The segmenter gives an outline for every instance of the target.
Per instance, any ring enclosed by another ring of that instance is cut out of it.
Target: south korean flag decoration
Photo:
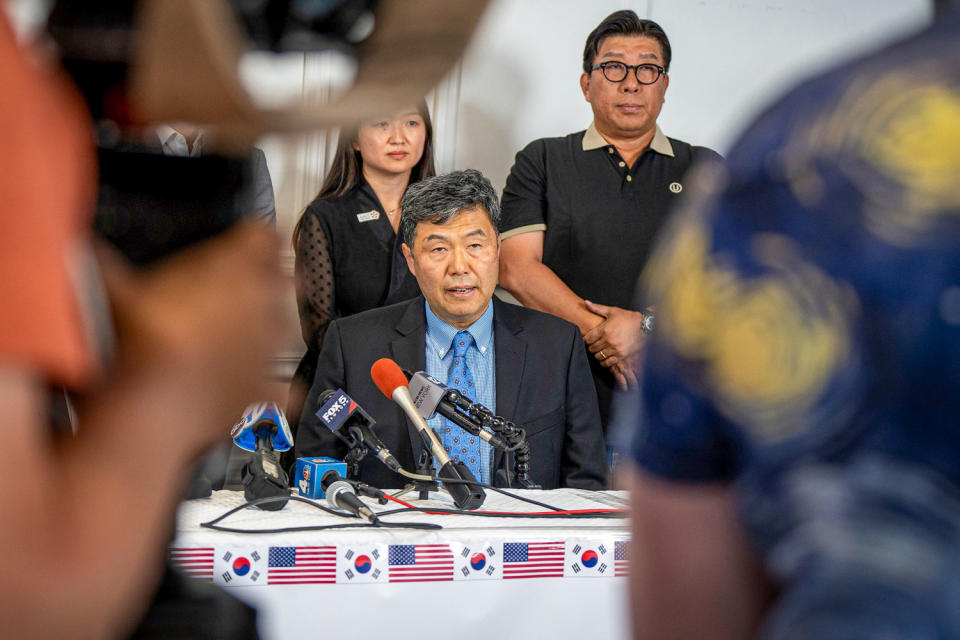
[[[215,552],[214,561],[214,582],[222,586],[233,587],[258,585],[267,583],[267,553],[266,548],[254,547],[218,547]]]
[[[471,580],[479,580],[502,579],[501,549],[503,545],[487,542],[465,543],[452,542],[450,547],[454,557],[454,581]]]
[[[564,577],[606,577],[614,575],[613,542],[609,540],[594,540],[567,540],[566,545],[566,560],[564,570]]]
[[[338,549],[337,568],[337,583],[363,584],[384,583],[388,582],[387,569],[387,545],[340,545]]]

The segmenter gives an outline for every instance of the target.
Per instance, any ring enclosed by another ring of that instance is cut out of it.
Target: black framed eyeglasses
[[[656,83],[666,70],[661,66],[648,63],[636,65],[628,65],[624,63],[615,61],[606,61],[592,66],[590,70],[595,70],[600,69],[607,80],[613,82],[618,83],[625,80],[629,70],[633,69],[637,81],[641,84],[647,85]]]

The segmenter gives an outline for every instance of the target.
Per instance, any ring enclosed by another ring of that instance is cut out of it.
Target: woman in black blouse
[[[295,283],[302,334],[308,348],[298,367],[291,386],[287,415],[291,425],[298,423],[305,396],[312,383],[317,359],[325,331],[332,319],[405,300],[419,294],[418,285],[406,265],[397,235],[401,200],[409,184],[434,175],[432,127],[426,103],[421,103],[382,119],[363,124],[355,130],[341,132],[334,162],[317,196],[297,223],[293,236],[295,252]]]

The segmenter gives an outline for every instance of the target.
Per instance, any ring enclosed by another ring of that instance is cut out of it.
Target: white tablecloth
[[[199,525],[244,502],[242,493],[222,491],[207,499],[184,502],[179,511],[177,536],[171,547],[171,558],[194,577],[218,583],[259,609],[261,635],[266,638],[339,637],[441,638],[455,633],[457,638],[567,637],[624,638],[627,634],[625,579],[628,532],[625,519],[584,518],[555,520],[404,513],[384,518],[388,522],[432,522],[444,526],[438,530],[370,528],[247,534],[212,531]],[[239,529],[287,528],[350,522],[293,501],[279,512],[245,509],[220,524]],[[623,492],[548,491],[515,492],[564,509],[605,509],[626,506]],[[536,512],[542,509],[489,491],[482,511]],[[452,507],[447,496],[433,493],[430,501],[422,502],[409,493],[403,498],[419,506]],[[376,510],[394,509],[399,505],[382,506],[366,501]]]

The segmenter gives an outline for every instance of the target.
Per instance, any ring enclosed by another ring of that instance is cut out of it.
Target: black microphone
[[[288,478],[280,463],[279,453],[274,444],[290,447],[292,443],[285,417],[280,409],[273,403],[262,403],[251,406],[232,431],[235,443],[246,450],[250,450],[251,434],[255,440],[253,448],[253,458],[242,467],[241,476],[245,498],[247,502],[266,497],[289,497],[290,492]],[[257,505],[264,510],[281,510],[289,500],[284,499]]]
[[[411,396],[419,414],[426,420],[432,418],[437,413],[451,421],[470,433],[481,438],[495,448],[506,450],[510,445],[499,435],[486,430],[466,414],[458,410],[452,399],[451,394],[456,394],[459,398],[459,393],[443,384],[438,380],[421,370],[410,377],[409,387]]]
[[[372,429],[375,422],[366,412],[341,389],[324,391],[320,396],[316,415],[326,427],[349,446],[355,446],[355,442],[346,434],[352,434],[355,441],[359,441],[390,469],[397,473],[402,466]]]
[[[364,519],[373,524],[379,524],[379,520],[372,510],[356,496],[353,485],[334,470],[328,470],[321,478],[320,485],[326,495],[326,499],[331,507],[345,510],[360,518]]]

